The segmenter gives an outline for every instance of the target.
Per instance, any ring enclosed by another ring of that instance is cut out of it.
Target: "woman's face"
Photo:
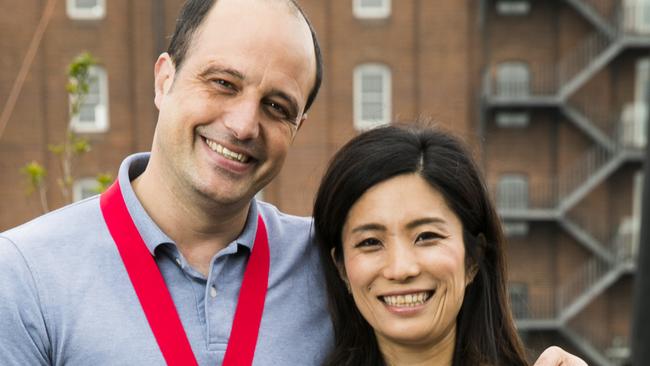
[[[417,174],[409,174],[395,177],[374,186],[370,189],[352,206],[344,225],[342,235],[344,262],[344,268],[340,268],[342,277],[348,284],[355,302],[361,313],[374,329],[380,346],[393,344],[429,347],[454,338],[456,318],[462,304],[465,288],[473,276],[466,271],[462,224],[458,218],[447,205],[442,195]]]

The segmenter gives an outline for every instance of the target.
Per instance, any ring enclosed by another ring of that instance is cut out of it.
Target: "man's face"
[[[150,161],[161,173],[160,178],[173,180],[179,189],[190,189],[219,204],[240,204],[246,202],[269,182],[280,170],[288,149],[303,119],[304,106],[315,79],[315,60],[312,39],[307,25],[300,15],[294,14],[283,1],[233,0],[219,0],[196,32],[181,67],[176,70],[168,55],[162,54],[156,65],[156,105],[160,112]]]

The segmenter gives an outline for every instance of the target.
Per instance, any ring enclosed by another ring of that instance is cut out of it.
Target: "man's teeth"
[[[405,295],[383,296],[381,298],[383,302],[390,306],[400,306],[411,307],[420,305],[427,301],[432,294],[429,292],[421,292],[419,293],[409,294]]]
[[[231,151],[219,144],[209,139],[205,139],[206,142],[210,149],[223,156],[226,158],[243,163],[245,163],[249,160],[248,156],[240,153],[236,153]]]

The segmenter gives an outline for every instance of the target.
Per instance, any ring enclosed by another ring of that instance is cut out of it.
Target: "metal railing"
[[[510,293],[511,310],[516,321],[529,320],[553,320],[557,317],[555,296],[556,292],[555,288],[549,285],[544,286],[530,286],[525,294]]]
[[[529,181],[524,191],[518,190],[499,190],[499,181],[490,181],[488,185],[492,197],[499,212],[521,212],[538,209],[547,210],[552,210],[556,209],[558,202],[557,185],[555,180],[538,180],[531,182]]]
[[[628,266],[635,261],[638,251],[638,232],[639,230],[638,221],[626,216],[619,224],[615,233],[607,244],[607,249],[611,251],[614,255],[615,260],[611,262],[606,261],[598,257],[592,257],[585,262],[574,274],[571,278],[565,281],[559,286],[557,296],[558,310],[561,314],[564,311],[582,296],[587,296],[590,290],[594,288],[609,275],[614,275],[614,271],[620,271],[622,266]],[[598,291],[593,291],[593,296],[597,295]]]
[[[592,62],[606,51],[615,42],[608,36],[598,32],[594,32],[564,56],[558,63],[558,78],[560,86],[564,86],[580,73],[585,71]]]
[[[587,152],[577,159],[566,169],[558,175],[558,189],[559,199],[562,200],[571,194],[584,184],[587,180],[593,176],[608,163],[611,161],[615,153],[604,147],[599,145],[593,145]]]
[[[586,4],[594,10],[600,16],[604,19],[611,22],[614,16],[616,11],[616,7],[614,3],[610,0],[579,0]]]
[[[541,96],[555,96],[558,88],[557,71],[555,67],[546,65],[528,65],[528,78],[499,78],[498,73],[499,65],[495,65],[487,70],[484,75],[484,87],[483,92],[485,97],[513,100],[523,100]]]

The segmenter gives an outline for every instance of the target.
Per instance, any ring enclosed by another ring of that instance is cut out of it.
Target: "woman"
[[[506,272],[500,223],[475,164],[461,143],[444,132],[412,125],[393,125],[366,132],[353,139],[337,153],[323,179],[314,206],[315,230],[325,270],[336,339],[335,348],[327,360],[326,365],[473,365],[527,365],[522,345],[515,330],[506,295]]]

